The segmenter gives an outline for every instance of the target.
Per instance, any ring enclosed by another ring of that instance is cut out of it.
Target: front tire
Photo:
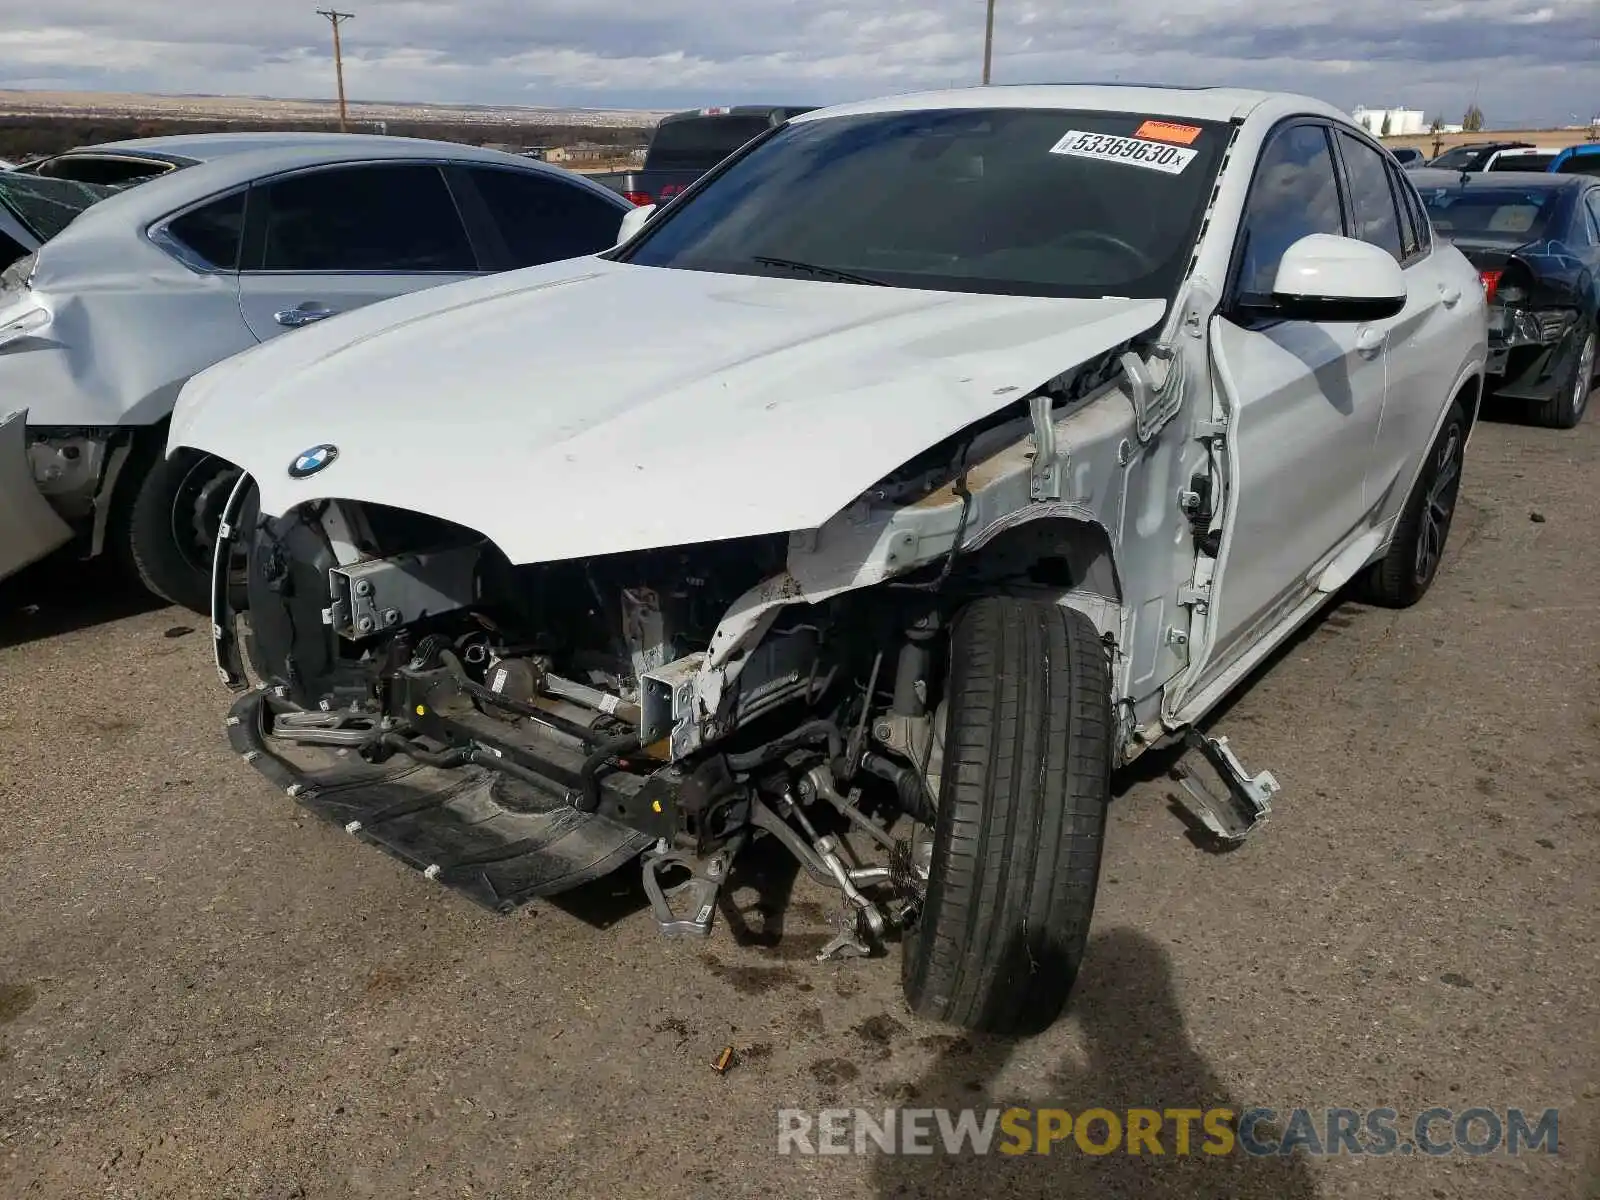
[[[130,569],[147,589],[161,598],[201,614],[210,613],[212,558],[221,515],[228,494],[239,475],[238,469],[220,459],[185,448],[168,457],[147,455],[128,467],[143,473],[132,481],[125,510],[120,549]]]
[[[1053,1023],[1065,1004],[1083,957],[1098,884],[1112,762],[1110,675],[1106,653],[1093,624],[1082,613],[1051,604],[997,596],[978,600],[962,611],[952,632],[946,698],[948,718],[930,874],[924,908],[906,940],[902,975],[907,1002],[918,1015],[976,1030],[1009,1034],[1036,1032]]]

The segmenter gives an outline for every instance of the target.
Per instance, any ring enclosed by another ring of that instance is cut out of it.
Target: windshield
[[[56,236],[81,212],[100,200],[121,190],[113,187],[19,174],[0,174],[0,203],[42,243]]]
[[[782,275],[933,290],[1066,297],[1168,298],[1184,274],[1229,131],[1223,125],[1163,120],[1146,114],[1020,109],[885,112],[792,124],[742,157],[617,256],[640,265],[741,274]]]
[[[1553,189],[1473,188],[1465,189],[1449,188],[1421,189],[1420,193],[1437,232],[1444,238],[1496,242],[1518,246],[1540,239],[1552,213],[1559,202],[1559,193]]]
[[[663,121],[657,128],[648,148],[644,168],[648,170],[707,170],[771,126],[766,115],[724,115],[720,116],[694,117]]]
[[[1470,166],[1483,152],[1482,148],[1466,147],[1457,147],[1443,153],[1431,160],[1427,165],[1443,169],[1462,169]]]

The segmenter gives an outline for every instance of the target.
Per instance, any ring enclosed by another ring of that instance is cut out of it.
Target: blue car
[[[1561,151],[1551,162],[1547,168],[1548,173],[1600,176],[1600,142],[1570,146]]]

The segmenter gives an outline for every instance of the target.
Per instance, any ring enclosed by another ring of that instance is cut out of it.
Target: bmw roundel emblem
[[[316,474],[329,465],[338,457],[338,448],[331,444],[321,444],[305,451],[298,455],[288,468],[288,473],[291,478],[300,479]]]

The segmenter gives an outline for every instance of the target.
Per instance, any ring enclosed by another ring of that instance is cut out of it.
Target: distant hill
[[[151,118],[264,122],[337,121],[337,102],[326,98],[281,98],[254,96],[169,95],[0,89],[0,116]],[[405,122],[441,120],[464,124],[637,129],[652,127],[666,111],[644,110],[437,103],[354,101],[347,105],[350,122]]]
[[[248,119],[226,120],[143,116],[24,114],[6,113],[0,102],[0,159],[18,162],[80,146],[128,139],[183,134],[261,130],[337,131],[337,119]],[[491,122],[454,120],[442,113],[433,119],[391,120],[380,123],[350,121],[350,132],[383,132],[397,136],[419,137],[516,151],[584,143],[616,147],[619,161],[648,140],[648,128],[570,124],[546,124],[538,120]]]

